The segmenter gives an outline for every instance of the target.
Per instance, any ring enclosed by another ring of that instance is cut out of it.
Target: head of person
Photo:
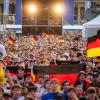
[[[91,83],[93,80],[93,74],[92,73],[88,73],[86,77],[86,79],[90,81]]]
[[[32,69],[33,65],[33,60],[29,60],[28,65],[28,67],[31,67]]]
[[[97,88],[97,95],[100,99],[100,88]]]
[[[76,100],[77,96],[76,95],[76,89],[74,87],[70,87],[67,91],[68,98],[71,100]]]
[[[86,71],[87,73],[91,73],[92,71],[92,67],[88,65],[86,67]]]
[[[22,87],[18,84],[16,84],[12,87],[11,92],[11,93],[13,97],[17,97],[21,95]]]
[[[50,79],[49,75],[44,75],[43,77],[44,83],[45,81]]]
[[[95,65],[98,71],[100,71],[100,57],[97,57],[97,59],[95,63]]]
[[[20,76],[24,76],[24,70],[26,70],[22,67],[19,67],[18,70],[18,75]]]
[[[27,73],[24,75],[24,79],[25,83],[32,83],[33,81],[32,75],[29,73]]]
[[[34,100],[34,98],[29,96],[28,96],[24,99],[27,100]]]
[[[79,73],[78,80],[82,82],[86,80],[86,73],[83,71],[82,71]]]
[[[51,81],[49,79],[44,82],[44,86],[46,90],[50,90],[50,83]]]
[[[36,95],[37,87],[35,86],[29,86],[28,89],[28,96],[32,97],[30,96],[35,97],[36,97]]]
[[[64,100],[64,98],[60,93],[58,96],[57,94],[56,100]]]
[[[28,88],[24,86],[23,88],[22,86],[22,94],[24,97],[27,96],[28,90]]]
[[[78,99],[80,100],[88,100],[88,98],[84,96],[83,96]]]
[[[25,68],[25,64],[24,61],[21,60],[19,63],[19,66]]]
[[[28,60],[26,58],[24,61],[25,65],[28,65]]]
[[[3,96],[4,100],[11,100],[11,95],[8,93],[4,93]]]
[[[94,72],[93,75],[94,82],[95,81],[97,81],[99,76],[99,73],[98,72]]]
[[[97,69],[100,70],[100,61],[97,61],[95,64]]]
[[[56,79],[52,79],[50,83],[50,91],[53,92],[57,92],[58,90],[59,84],[60,84],[58,80]]]
[[[87,91],[87,96],[89,100],[92,99],[94,99],[95,100],[96,96],[96,91],[95,87],[89,87]]]
[[[76,88],[76,92],[77,96],[80,96],[78,97],[82,96],[83,92],[83,89],[81,85],[77,85]]]
[[[62,90],[63,88],[64,92],[67,92],[67,90],[70,86],[70,82],[67,80],[65,80],[62,84]]]

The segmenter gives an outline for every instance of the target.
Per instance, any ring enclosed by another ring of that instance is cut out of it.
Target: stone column
[[[80,12],[81,8],[79,4],[78,3],[78,8],[77,6],[78,10],[77,14],[78,12],[77,16],[78,14],[77,20],[78,18],[78,24],[80,24],[81,18],[81,13]]]
[[[1,6],[0,4],[0,24],[2,24],[1,21],[2,23],[1,19],[2,20],[1,16],[2,18]]]

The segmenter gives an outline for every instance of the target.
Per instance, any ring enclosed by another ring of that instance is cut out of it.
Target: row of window
[[[28,35],[30,34],[34,34],[38,35],[42,33],[44,31],[47,33],[60,34],[62,33],[62,27],[37,27],[31,26],[33,27],[27,27],[29,26],[25,27],[23,26],[22,30],[23,28],[23,32],[21,33]]]

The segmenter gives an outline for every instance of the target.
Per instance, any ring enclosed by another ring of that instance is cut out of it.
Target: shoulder
[[[68,100],[68,95],[64,93],[60,93],[59,95],[63,96],[64,100]]]
[[[47,93],[43,95],[43,96],[47,97],[45,96],[50,96],[50,93]]]
[[[41,100],[43,100],[47,99],[50,95],[50,93],[46,93],[48,94],[44,94],[41,98]]]
[[[22,96],[17,99],[19,100],[24,100],[26,98]]]

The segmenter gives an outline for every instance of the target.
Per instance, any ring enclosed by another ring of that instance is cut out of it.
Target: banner
[[[60,82],[61,83],[65,81],[65,80],[69,80],[72,86],[73,84],[74,86],[76,79],[77,81],[78,74],[74,73],[76,74],[50,74],[50,79],[58,79]]]
[[[63,0],[64,4],[64,11],[63,24],[66,24],[64,25],[69,24],[74,24],[74,0]]]
[[[15,24],[20,25],[22,25],[22,0],[16,0],[16,12],[15,10],[16,14],[15,20],[16,20]]]
[[[4,0],[4,4],[3,13],[4,15],[8,15],[9,13],[9,6],[10,0]]]

